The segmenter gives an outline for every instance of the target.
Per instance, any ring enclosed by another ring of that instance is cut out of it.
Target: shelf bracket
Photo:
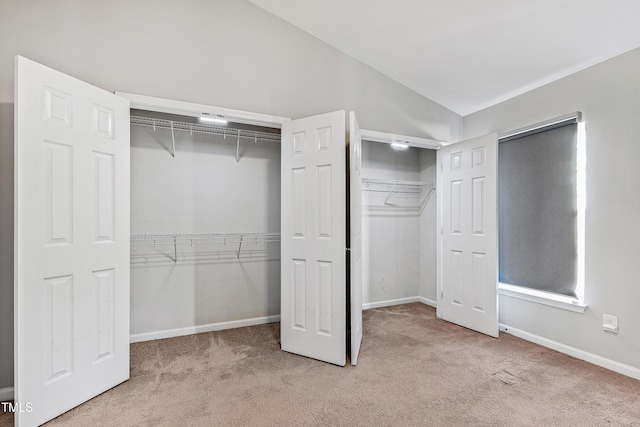
[[[236,164],[240,163],[239,162],[239,155],[240,137],[240,133],[238,130],[237,145],[235,160],[236,158]]]
[[[419,210],[419,214],[421,214],[423,210],[428,203],[430,199],[435,191],[435,188],[432,184],[431,187],[429,189],[427,194],[421,204]]]
[[[174,263],[177,263],[177,239],[174,235],[174,240],[173,238],[174,244]]]
[[[237,259],[239,259],[239,257],[241,250],[242,245],[244,236],[244,234],[241,234],[240,237],[240,241],[237,253]]]
[[[389,203],[390,198],[391,198],[394,193],[395,189],[397,185],[397,182],[395,182],[384,202],[385,205],[391,205],[391,203]]]
[[[173,151],[172,153],[174,161],[176,160],[175,138],[174,123],[173,121],[172,121],[170,121],[171,130],[172,142]]]

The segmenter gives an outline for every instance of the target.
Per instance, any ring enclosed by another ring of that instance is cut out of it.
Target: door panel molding
[[[437,316],[443,319],[494,337],[498,337],[497,250],[497,134],[492,134],[446,146],[438,151],[438,190],[437,194],[438,212],[437,272],[438,292]]]
[[[346,190],[345,111],[331,113],[284,122],[282,130],[281,215],[281,348],[286,351],[339,365],[346,364]]]
[[[129,170],[129,101],[22,57],[17,56],[15,62],[16,80],[15,118],[14,283],[14,399],[19,404],[32,403],[33,412],[15,412],[17,423],[24,426],[41,424],[107,390],[129,378],[129,201],[130,193]]]

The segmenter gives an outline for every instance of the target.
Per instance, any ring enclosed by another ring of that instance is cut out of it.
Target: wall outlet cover
[[[617,333],[618,331],[618,320],[617,316],[610,315],[606,314],[603,314],[603,330],[605,331]]]

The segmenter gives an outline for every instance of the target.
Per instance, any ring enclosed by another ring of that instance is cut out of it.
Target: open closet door
[[[286,351],[339,365],[346,365],[346,157],[345,130],[345,111],[340,111],[291,121],[282,126],[281,219],[281,348]]]
[[[361,194],[362,170],[362,151],[361,134],[354,111],[349,114],[350,124],[350,138],[349,142],[350,184],[350,278],[350,347],[350,363],[356,366],[362,339],[362,213],[362,198]]]
[[[30,402],[30,410],[15,412],[16,424],[23,426],[39,425],[128,379],[129,373],[129,101],[22,57],[16,57],[15,94],[15,287],[14,292],[15,350],[14,391],[16,404],[23,408]]]
[[[440,233],[438,247],[438,280],[440,289],[437,308],[438,316],[446,320],[494,337],[498,337],[497,255],[497,134],[493,134],[446,146],[438,151],[439,174],[438,179],[438,199],[439,213],[438,218]]]

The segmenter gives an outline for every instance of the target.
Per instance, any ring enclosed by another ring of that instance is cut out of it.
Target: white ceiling
[[[640,46],[640,0],[292,0],[249,0],[255,4],[377,70],[398,82],[463,116],[495,104]]]

